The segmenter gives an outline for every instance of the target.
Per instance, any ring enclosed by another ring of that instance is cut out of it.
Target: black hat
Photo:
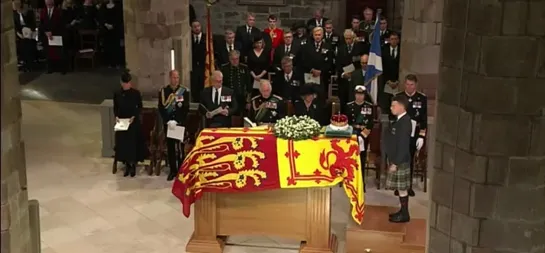
[[[256,34],[253,38],[253,43],[255,43],[263,40],[263,36],[260,34]]]
[[[300,91],[300,95],[303,96],[316,94],[316,88],[315,90],[314,85],[308,84],[304,84],[306,85],[301,86]]]

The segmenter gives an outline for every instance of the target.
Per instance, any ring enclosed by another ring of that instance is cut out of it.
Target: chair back
[[[98,31],[96,30],[79,30],[78,33],[80,45],[80,53],[93,53],[97,51],[98,45]]]
[[[330,78],[330,84],[328,90],[328,96],[329,98],[333,97],[334,93],[336,95],[338,95],[338,81],[337,83],[338,78],[337,75],[332,75]]]

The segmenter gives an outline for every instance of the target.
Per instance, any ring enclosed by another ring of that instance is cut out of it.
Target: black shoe
[[[398,215],[402,212],[401,209],[397,211],[397,212],[389,214],[389,218],[393,217],[394,216]]]
[[[175,179],[174,178],[176,177],[176,174],[174,173],[169,173],[167,177],[167,181],[171,181]]]
[[[395,190],[394,193],[395,196],[399,196],[399,191],[397,190]]]
[[[402,212],[401,212],[398,214],[394,215],[390,217],[389,216],[389,221],[393,223],[405,223],[410,221],[410,217],[409,215]]]
[[[124,173],[123,176],[125,177],[129,176],[131,171],[131,167],[128,165],[126,165],[124,169]]]
[[[414,197],[415,195],[415,193],[412,188],[408,190],[408,194],[410,197]]]
[[[131,168],[130,171],[130,175],[131,177],[135,177],[136,173],[136,165],[131,165],[130,168]]]

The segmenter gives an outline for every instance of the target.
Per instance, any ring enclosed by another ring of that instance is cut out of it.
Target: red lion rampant
[[[358,170],[357,160],[352,157],[359,152],[359,148],[357,144],[350,145],[350,146],[347,152],[338,143],[342,140],[336,139],[330,140],[332,150],[328,151],[323,150],[320,155],[320,163],[323,169],[330,171],[332,177],[335,178],[343,175],[346,170],[347,175],[344,180],[352,181],[354,177],[354,171]],[[332,156],[334,157],[334,163],[330,164],[329,158]],[[348,138],[347,142],[351,142]]]

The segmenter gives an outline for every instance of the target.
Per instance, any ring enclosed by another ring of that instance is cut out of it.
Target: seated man
[[[349,124],[353,126],[354,135],[355,133],[358,137],[358,141],[360,146],[360,157],[361,161],[363,178],[365,179],[365,169],[367,154],[368,141],[368,137],[370,133],[373,128],[375,118],[373,104],[365,100],[366,94],[366,88],[362,85],[358,85],[355,89],[354,101],[349,102],[346,106],[347,110],[346,116],[347,115]]]
[[[322,125],[327,124],[324,121],[324,109],[322,104],[318,103],[316,96],[316,88],[312,85],[306,84],[301,87],[300,93],[303,100],[296,100],[294,104],[294,110],[296,116],[301,116],[305,115],[317,121]]]
[[[267,80],[261,80],[259,89],[260,95],[255,96],[251,100],[250,119],[258,125],[270,124],[274,124],[277,120],[282,118],[285,116],[286,106],[284,100],[279,96],[275,95],[271,95],[272,89],[271,83]]]

